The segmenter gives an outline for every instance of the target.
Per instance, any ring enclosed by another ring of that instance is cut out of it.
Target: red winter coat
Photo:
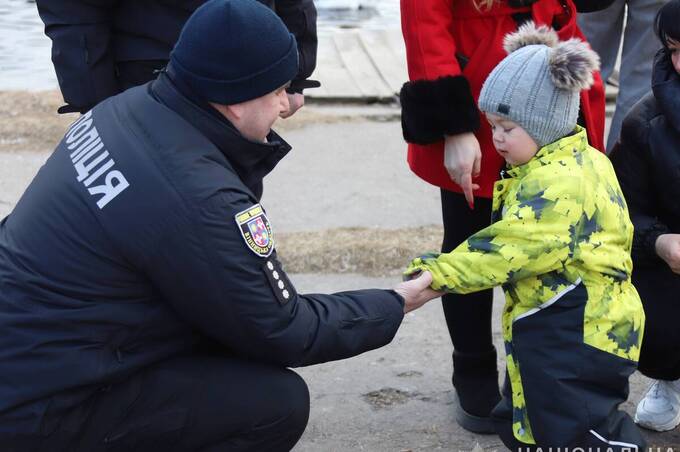
[[[505,162],[495,151],[488,122],[482,120],[476,104],[482,85],[490,72],[506,55],[502,46],[503,36],[518,29],[514,14],[523,13],[539,25],[545,24],[555,28],[561,40],[577,37],[586,40],[576,25],[576,8],[572,0],[539,0],[531,6],[515,8],[510,6],[507,0],[500,0],[489,10],[478,11],[471,0],[401,0],[402,29],[406,47],[409,78],[401,92],[403,137],[409,142],[408,161],[411,168],[418,176],[434,185],[461,193],[460,187],[451,180],[443,164],[443,136],[474,131],[480,143],[482,155],[481,175],[474,180],[481,188],[474,192],[476,196],[491,197],[493,186]],[[590,90],[581,93],[581,112],[584,118],[590,144],[603,151],[604,113],[605,102],[603,85],[600,75],[595,73],[595,83]]]

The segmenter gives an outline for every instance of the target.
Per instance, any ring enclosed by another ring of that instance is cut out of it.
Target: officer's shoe
[[[492,348],[489,352],[472,354],[454,351],[453,356],[454,370],[452,381],[454,386],[455,414],[457,423],[466,430],[476,433],[486,434],[495,433],[494,425],[490,416],[491,412],[501,399],[498,386],[498,374],[496,366],[496,351]]]
[[[680,422],[680,378],[679,380],[669,381],[658,380],[654,382],[648,390],[644,397],[638,404],[634,419],[637,424],[644,428],[656,431],[666,431],[674,429]]]

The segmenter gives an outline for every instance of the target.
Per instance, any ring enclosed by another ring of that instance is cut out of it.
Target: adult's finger
[[[469,172],[462,175],[460,184],[467,202],[471,209],[474,208],[474,201],[473,186],[471,176]]]

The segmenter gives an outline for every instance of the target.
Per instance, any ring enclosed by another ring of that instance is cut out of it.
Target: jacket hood
[[[669,54],[667,49],[663,48],[657,52],[655,57],[652,78],[652,88],[653,94],[661,110],[671,126],[680,133],[680,77],[674,68]]]

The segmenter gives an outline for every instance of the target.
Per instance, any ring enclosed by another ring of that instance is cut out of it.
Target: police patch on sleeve
[[[249,249],[259,256],[264,257],[270,256],[274,248],[271,226],[263,209],[259,203],[235,215],[235,219],[241,233]]]

